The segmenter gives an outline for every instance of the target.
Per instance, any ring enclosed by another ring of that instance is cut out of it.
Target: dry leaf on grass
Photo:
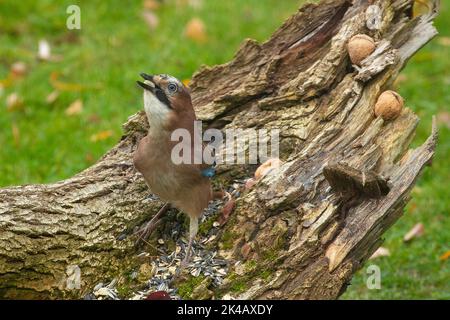
[[[6,104],[7,110],[11,112],[14,111],[21,109],[23,106],[23,100],[18,94],[14,92],[7,96],[6,100]]]
[[[184,85],[184,86],[189,87],[189,86],[191,79],[183,79],[182,82]]]
[[[187,24],[185,28],[185,36],[190,39],[198,43],[202,43],[206,41],[207,37],[206,35],[205,26],[202,20],[198,18],[192,18]]]
[[[47,95],[46,100],[47,104],[52,104],[56,101],[59,96],[59,91],[55,91],[57,90],[53,91],[49,94]]]
[[[20,61],[19,61],[12,64],[10,70],[13,76],[19,78],[24,76],[27,72],[27,66],[24,62]]]
[[[408,242],[415,238],[422,236],[424,232],[424,226],[422,223],[418,223],[404,236],[403,240],[404,242]]]
[[[450,250],[441,255],[439,259],[442,261],[444,261],[450,258]]]
[[[92,154],[91,153],[87,153],[85,156],[85,160],[89,163],[93,163],[95,160]]]
[[[198,10],[202,8],[203,4],[203,0],[188,0],[188,2],[189,6],[190,6],[194,9]]]
[[[142,13],[143,18],[145,22],[151,30],[155,30],[159,24],[159,19],[155,13],[147,10]]]
[[[157,10],[160,6],[160,2],[156,0],[145,0],[144,2],[143,0],[143,5],[144,9],[153,10]]]
[[[95,114],[90,114],[92,115],[89,115],[87,120],[89,121],[87,122],[94,123],[99,123],[101,121],[101,117],[99,115]]]
[[[52,86],[56,89],[60,91],[79,91],[83,90],[84,86],[80,84],[72,83],[68,83],[62,82],[58,80],[59,76],[59,72],[52,72],[50,75],[50,82]]]
[[[390,250],[384,247],[379,247],[372,255],[369,259],[369,260],[376,259],[376,258],[390,256]]]
[[[101,86],[97,85],[85,85],[74,83],[68,83],[60,81],[59,79],[60,73],[55,71],[50,74],[50,82],[54,89],[58,90],[59,91],[67,91],[76,92],[84,90],[91,88],[98,88]]]
[[[0,79],[0,87],[5,88],[11,86],[16,79],[16,77],[10,72],[6,78],[4,79]]]
[[[27,67],[25,63],[18,61],[20,62],[16,62],[11,65],[10,70],[6,78],[4,79],[0,79],[0,93],[2,93],[2,90],[10,86],[18,79],[23,78],[27,71]]]
[[[101,131],[92,135],[91,134],[90,141],[95,142],[102,141],[107,139],[113,135],[113,132],[110,130],[104,130],[106,131]]]
[[[83,102],[80,100],[82,99],[77,99],[69,105],[69,107],[65,110],[65,114],[69,116],[76,115],[80,114],[82,112],[83,108]]]

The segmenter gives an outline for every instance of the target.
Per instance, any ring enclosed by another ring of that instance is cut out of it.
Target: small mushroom
[[[396,118],[400,114],[404,104],[403,98],[397,93],[390,90],[388,90],[381,93],[374,107],[374,112],[377,117],[380,116],[385,120],[391,120]]]
[[[367,57],[374,51],[376,46],[374,40],[370,37],[364,34],[357,34],[350,39],[347,44],[348,53],[353,64],[360,65],[363,60]]]

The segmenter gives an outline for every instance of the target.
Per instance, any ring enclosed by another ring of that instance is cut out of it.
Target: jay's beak
[[[149,75],[145,73],[140,73],[141,76],[144,80],[144,82],[138,81],[137,82],[138,85],[146,90],[150,91],[155,97],[163,103],[169,108],[172,109],[171,103],[162,89],[161,89],[159,81],[160,77],[151,75]]]
[[[145,89],[151,91],[149,92],[155,93],[155,89],[156,85],[153,79],[153,75],[149,75],[145,73],[140,73],[141,77],[145,80],[144,82],[138,81],[136,81],[139,86]]]

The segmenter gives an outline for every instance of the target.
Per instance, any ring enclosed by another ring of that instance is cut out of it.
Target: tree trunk
[[[225,295],[248,299],[335,299],[344,291],[354,273],[380,245],[382,234],[401,216],[411,189],[424,166],[431,162],[437,139],[436,126],[426,142],[415,150],[408,150],[419,119],[408,107],[393,122],[374,117],[373,108],[378,95],[390,86],[408,59],[437,33],[432,23],[438,11],[436,2],[427,14],[412,18],[412,0],[375,1],[339,0],[306,5],[284,23],[267,42],[260,44],[252,40],[244,41],[233,60],[227,64],[203,68],[194,76],[190,86],[197,115],[210,128],[280,128],[280,153],[283,163],[279,170],[265,177],[239,198],[232,216],[221,232],[216,244],[232,266],[237,260],[247,267],[233,268],[222,285],[213,292],[218,297]],[[141,176],[133,168],[132,155],[137,143],[144,135],[148,126],[146,118],[141,112],[129,118],[125,125],[122,140],[93,166],[71,178],[54,184],[21,186],[0,189],[0,296],[8,298],[77,298],[88,292],[97,281],[119,274],[135,263],[134,239],[129,236],[137,226],[153,214],[162,204],[147,198],[149,192]],[[368,34],[377,41],[377,49],[358,67],[351,65],[345,44],[354,34]],[[251,167],[221,165],[218,169],[220,183],[231,183],[232,179],[249,175]],[[81,280],[80,288],[73,279],[79,276]]]

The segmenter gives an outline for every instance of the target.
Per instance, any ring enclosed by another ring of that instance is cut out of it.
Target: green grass
[[[172,74],[181,79],[188,79],[202,64],[213,65],[229,61],[243,39],[249,37],[263,41],[289,16],[295,11],[301,0],[241,0],[237,1],[204,0],[202,8],[198,9],[179,4],[187,1],[179,0],[166,1],[156,12],[160,23],[154,31],[150,30],[141,18],[142,2],[104,1],[80,1],[82,31],[66,30],[66,8],[74,1],[1,1],[0,6],[0,79],[6,79],[11,63],[22,61],[28,65],[28,73],[24,79],[15,82],[0,95],[0,186],[52,182],[69,177],[90,165],[118,141],[121,134],[121,124],[132,114],[142,108],[141,93],[134,84],[140,71]],[[391,250],[391,256],[370,262],[380,266],[382,274],[382,290],[368,290],[365,285],[365,270],[359,271],[343,299],[450,298],[450,261],[439,261],[439,256],[450,249],[450,196],[448,190],[450,155],[450,131],[445,125],[440,125],[440,139],[433,167],[427,170],[420,180],[404,215],[386,235],[384,246]],[[450,109],[450,48],[434,40],[418,53],[403,72],[406,78],[398,87],[406,102],[422,119],[414,144],[418,145],[425,140],[430,131],[432,115]],[[49,79],[52,72],[59,72],[61,81],[88,85],[82,92],[64,91],[52,106],[46,103],[45,98],[53,89]],[[204,20],[208,37],[206,43],[198,44],[185,38],[183,34],[184,25],[194,16]],[[63,59],[56,62],[39,62],[35,57],[38,42],[43,37],[51,43],[53,52]],[[436,25],[442,36],[450,37],[450,3],[442,3],[443,9]],[[425,223],[425,235],[408,245],[402,243],[402,236],[417,222]],[[11,112],[6,110],[6,96],[15,91],[25,100],[23,109]],[[84,106],[83,112],[76,116],[67,116],[64,111],[75,99],[82,99]],[[104,130],[112,130],[112,137],[92,143],[90,136]],[[19,135],[14,138],[12,126],[18,128]]]

